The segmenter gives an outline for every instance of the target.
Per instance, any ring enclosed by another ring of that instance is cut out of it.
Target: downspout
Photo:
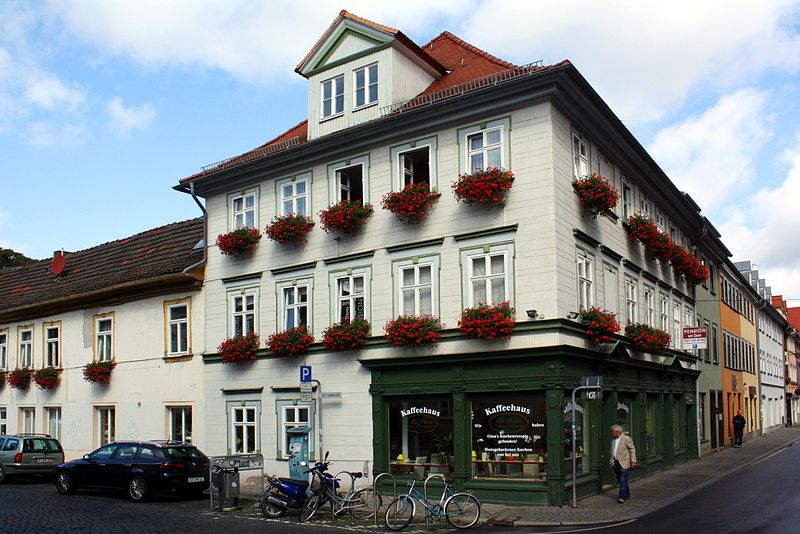
[[[207,239],[207,231],[208,213],[205,207],[199,200],[195,193],[195,186],[194,182],[190,182],[190,194],[203,213],[203,258],[199,261],[183,270],[183,274],[189,276],[189,273],[195,269],[206,263],[207,257],[207,248],[208,244]]]

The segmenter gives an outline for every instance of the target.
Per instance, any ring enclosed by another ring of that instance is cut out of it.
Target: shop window
[[[473,477],[485,479],[500,478],[504,479],[511,478],[534,480],[544,480],[547,453],[546,416],[546,400],[544,391],[523,394],[485,395],[472,397],[472,423]]]
[[[588,428],[588,419],[585,411],[583,402],[580,401],[575,404],[575,419],[576,423],[575,432],[575,444],[577,453],[576,460],[576,472],[578,476],[589,473],[589,443],[585,433]],[[568,479],[572,477],[572,458],[573,454],[572,445],[572,401],[567,401],[564,408],[564,456],[564,462],[563,471]]]
[[[652,455],[656,453],[657,448],[656,439],[656,410],[657,396],[648,395],[646,398],[646,421],[645,450],[648,455]]]
[[[616,413],[616,424],[622,426],[624,435],[635,436],[634,431],[634,426],[632,414],[633,398],[620,395],[618,398]]]
[[[433,473],[452,473],[454,464],[453,429],[453,414],[452,399],[444,397],[426,397],[411,400],[393,401],[389,403],[389,450],[392,474],[411,475],[418,479],[423,479]]]

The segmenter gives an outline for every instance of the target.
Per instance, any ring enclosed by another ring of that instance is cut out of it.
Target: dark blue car
[[[188,443],[169,441],[117,441],[99,448],[81,459],[60,464],[55,471],[55,485],[60,494],[68,495],[82,488],[124,490],[133,502],[146,501],[153,493],[181,493],[188,496],[199,496],[209,485],[209,460],[199,449]]]

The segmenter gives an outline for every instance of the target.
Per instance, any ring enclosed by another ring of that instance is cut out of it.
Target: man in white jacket
[[[611,428],[614,438],[611,443],[611,448],[610,463],[613,468],[619,483],[619,495],[617,502],[622,504],[631,497],[628,483],[628,474],[630,469],[637,466],[636,450],[633,441],[631,437],[623,434],[623,428],[619,425],[613,425]]]

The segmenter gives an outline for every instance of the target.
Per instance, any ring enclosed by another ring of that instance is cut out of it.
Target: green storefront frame
[[[628,416],[627,430],[639,449],[640,469],[631,472],[634,479],[697,456],[696,410],[693,403],[698,372],[687,367],[693,356],[675,353],[665,357],[653,358],[631,351],[619,343],[596,351],[567,346],[508,351],[491,351],[435,357],[415,356],[360,360],[372,372],[374,473],[389,472],[394,458],[390,457],[389,406],[404,400],[423,400],[428,396],[452,400],[452,471],[449,475],[457,488],[470,489],[485,502],[562,505],[568,503],[572,487],[570,462],[565,460],[564,447],[570,436],[565,431],[565,416],[571,390],[579,384],[582,376],[602,376],[605,383],[602,400],[581,400],[586,420],[583,431],[589,470],[577,476],[578,496],[594,494],[617,482],[608,464],[608,450],[610,446],[610,426],[619,422],[620,410]],[[547,453],[543,468],[547,479],[538,481],[509,478],[475,478],[472,430],[472,399],[489,394],[508,394],[510,398],[525,398],[526,393],[545,398]],[[414,476],[398,474],[398,490]]]

